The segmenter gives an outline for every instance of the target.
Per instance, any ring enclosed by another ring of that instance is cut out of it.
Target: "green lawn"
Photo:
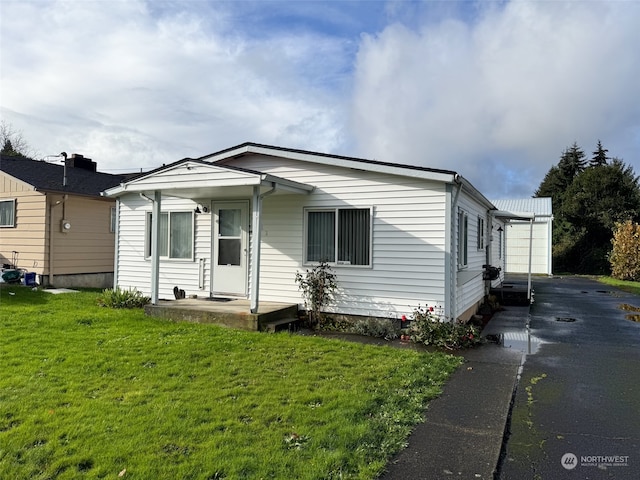
[[[615,279],[614,278],[605,276],[596,278],[602,283],[616,287],[622,290],[633,294],[640,295],[640,282],[627,281]]]
[[[4,287],[0,292],[0,479],[117,478],[134,479],[205,479],[276,478],[287,479],[374,478],[383,471],[389,457],[402,448],[413,425],[421,420],[427,402],[439,394],[441,385],[460,362],[455,357],[287,334],[271,335],[225,329],[218,326],[168,322],[145,317],[141,311],[113,310],[96,306],[97,292],[53,295],[21,287]]]

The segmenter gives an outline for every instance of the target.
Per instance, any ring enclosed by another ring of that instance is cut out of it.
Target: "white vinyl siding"
[[[116,283],[122,288],[136,288],[146,294],[150,294],[151,263],[146,257],[147,241],[146,217],[152,211],[151,202],[142,198],[136,193],[121,197],[118,219],[118,266]],[[160,298],[169,299],[173,298],[173,287],[178,286],[189,294],[208,295],[210,271],[211,227],[211,214],[195,214],[193,218],[194,240],[194,253],[190,259],[170,259],[164,258],[160,260]],[[192,212],[198,204],[189,200],[167,197],[162,197],[162,211],[177,211]],[[204,288],[200,288],[200,263],[204,261]]]
[[[506,261],[506,268],[509,273],[527,273],[529,268],[529,245],[530,223],[513,221],[507,227],[506,245],[508,254]],[[549,223],[545,221],[541,222],[536,221],[533,225],[532,256],[532,263],[531,268],[533,274],[551,274],[548,259],[550,257],[549,246]]]
[[[295,282],[295,272],[305,270],[305,211],[341,208],[372,208],[371,268],[342,264],[335,269],[340,291],[331,310],[346,314],[392,317],[410,313],[419,305],[444,306],[445,249],[444,240],[445,185],[441,183],[363,171],[354,171],[342,168],[318,164],[308,164],[280,158],[244,157],[228,163],[315,186],[314,192],[308,195],[271,195],[265,198],[263,204],[260,297],[261,301],[288,301],[302,304],[302,298]]]
[[[486,262],[486,252],[484,249],[468,248],[465,269],[458,269],[456,284],[456,317],[459,317],[466,313],[476,305],[483,300],[485,283],[482,278],[483,266]],[[463,211],[466,216],[466,232],[468,237],[468,232],[477,232],[479,228],[479,219],[485,219],[487,212],[487,206],[481,204],[463,189],[459,197],[458,204],[459,211]],[[462,232],[458,231],[459,238],[465,234],[464,229]]]

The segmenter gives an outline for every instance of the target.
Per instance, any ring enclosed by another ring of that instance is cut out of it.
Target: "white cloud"
[[[640,61],[637,52],[640,41],[640,4],[624,2],[511,2],[498,9],[493,4],[472,23],[447,19],[412,30],[400,24],[391,25],[378,35],[365,35],[358,57],[354,91],[353,124],[361,151],[368,156],[456,170],[471,179],[476,186],[492,195],[513,193],[514,186],[524,195],[531,195],[551,165],[556,163],[563,149],[575,141],[590,155],[599,137],[613,155],[632,154],[637,170],[640,138],[629,138],[629,125],[640,127],[640,109],[634,100],[640,93]]]
[[[342,140],[342,119],[345,115],[337,101],[342,92],[335,93],[324,85],[329,80],[334,88],[344,67],[343,50],[347,47],[342,40],[311,33],[305,35],[252,38],[227,33],[234,30],[229,12],[209,9],[205,18],[199,10],[172,10],[176,5],[162,3],[163,11],[149,12],[144,2],[102,2],[54,1],[46,3],[10,3],[3,7],[3,16],[9,16],[15,21],[3,23],[2,43],[10,53],[2,58],[2,85],[5,92],[13,93],[2,98],[2,116],[25,132],[25,136],[44,154],[62,150],[83,153],[97,160],[101,168],[151,167],[186,156],[200,156],[247,140],[320,150],[335,150]],[[186,2],[187,7],[202,5]]]
[[[599,138],[612,155],[620,156],[640,173],[640,56],[640,2],[407,2],[391,0],[385,4],[361,2],[187,2],[128,0],[2,1],[0,116],[19,130],[41,155],[78,152],[97,160],[100,169],[150,168],[188,156],[200,156],[247,141],[457,170],[490,197],[530,195],[565,147],[576,141],[589,156]]]

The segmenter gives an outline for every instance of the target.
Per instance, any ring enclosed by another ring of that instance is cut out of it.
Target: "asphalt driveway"
[[[527,357],[517,389],[505,453],[499,472],[500,479],[640,479],[640,323],[625,318],[630,312],[620,308],[625,304],[640,308],[640,297],[622,292],[592,280],[580,277],[535,278],[535,301],[530,310],[531,333],[542,342],[538,352]]]

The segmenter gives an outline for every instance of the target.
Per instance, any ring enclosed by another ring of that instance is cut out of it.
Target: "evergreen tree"
[[[592,167],[606,165],[609,158],[607,156],[608,150],[603,147],[601,142],[602,141],[598,140],[597,147],[596,151],[593,152],[593,156],[589,163],[589,166]]]
[[[614,159],[611,163],[590,168],[583,171],[568,188],[559,216],[570,225],[570,236],[565,239],[565,247],[570,246],[564,252],[566,261],[572,271],[578,273],[608,273],[610,266],[608,255],[611,248],[612,233],[617,223],[629,220],[636,221],[640,219],[640,186],[638,178],[634,173],[632,167],[625,165],[620,159]]]
[[[573,145],[564,152],[558,164],[558,166],[563,176],[566,180],[566,184],[569,185],[577,175],[585,169],[587,165],[587,161],[585,159],[585,153],[574,141]]]

